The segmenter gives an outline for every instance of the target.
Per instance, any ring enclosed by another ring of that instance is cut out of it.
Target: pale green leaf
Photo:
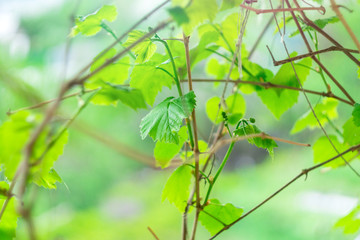
[[[192,91],[179,98],[170,97],[166,99],[158,105],[148,114],[142,119],[140,127],[142,139],[144,139],[148,134],[152,137],[154,141],[161,140],[159,141],[170,143],[174,143],[178,144],[179,140],[178,131],[179,131],[183,121],[185,118],[189,117],[196,105],[195,96],[194,92]]]
[[[127,87],[117,86],[105,86],[101,89],[97,93],[91,100],[92,103],[98,105],[112,105],[116,106],[118,102],[119,101],[120,101],[124,104],[136,110],[139,108],[147,108],[144,97],[141,91],[137,89]]]
[[[237,7],[241,6],[239,5],[244,1],[242,0],[223,0],[222,3],[220,10],[221,11],[222,11],[232,8]]]
[[[299,92],[292,90],[275,88],[265,89],[263,88],[256,91],[258,95],[262,101],[274,115],[278,120],[282,114],[292,107],[298,100]],[[282,66],[272,80],[270,80],[271,83],[299,88],[300,86],[292,67],[290,63],[282,65]],[[309,73],[309,67],[311,66],[312,62],[310,58],[299,61],[299,65],[295,64],[295,68],[298,76],[301,83],[304,83]],[[303,67],[307,65],[308,67]]]
[[[125,57],[109,65],[108,66],[96,73],[87,81],[85,86],[89,89],[94,89],[103,86],[104,81],[105,82],[113,84],[123,84],[127,80],[129,75],[130,61],[129,57]],[[92,72],[98,68],[108,60],[116,55],[116,49],[112,48],[99,58],[95,56],[96,61],[91,65],[90,70]]]
[[[206,105],[206,112],[209,119],[213,122],[217,124],[223,121],[222,112],[226,112],[228,117],[228,118],[230,124],[235,124],[245,115],[246,107],[246,103],[244,99],[241,94],[237,93],[231,95],[225,100],[226,104],[226,107],[222,106],[221,106],[219,110],[220,97],[214,97],[208,100],[207,104]]]
[[[90,36],[94,35],[100,31],[102,27],[101,26],[102,21],[105,20],[111,22],[115,20],[117,16],[117,11],[115,6],[111,5],[104,5],[103,7],[98,10],[94,13],[86,16],[75,19],[75,27],[73,27],[71,31],[70,36],[73,37],[79,33],[81,33],[86,36]]]
[[[359,103],[355,103],[354,108],[352,113],[353,119],[355,126],[358,126],[359,128],[360,124],[360,105]]]
[[[226,226],[223,224],[228,225],[238,219],[243,213],[243,208],[238,208],[233,205],[229,203],[222,205],[219,200],[215,199],[211,199],[208,203],[200,213],[199,218],[200,223],[209,231],[211,235],[215,235],[217,233]]]
[[[186,35],[191,35],[191,34],[196,26],[206,20],[210,20],[210,21],[214,19],[218,11],[218,6],[216,2],[216,0],[193,0],[191,4],[186,10],[187,15],[189,18],[189,23],[183,24],[183,29]]]
[[[188,138],[187,129],[184,125],[180,130],[178,134],[179,134],[179,142],[178,144],[174,143],[169,143],[158,141],[156,143],[154,150],[154,155],[156,162],[160,167],[164,168],[168,167],[171,161],[180,151],[182,147]]]
[[[150,38],[147,38],[142,41],[133,47],[131,50],[136,56],[136,63],[142,63],[148,61],[155,53],[157,48],[156,44],[153,43]],[[145,35],[148,33],[138,30],[134,30],[129,33],[128,38],[124,44],[122,45],[125,47],[129,47]]]
[[[324,162],[325,161],[339,154],[334,150],[334,149],[330,143],[326,136],[323,136],[318,139],[313,146],[313,154],[314,162],[315,164]],[[330,135],[329,137],[336,148],[339,152],[340,153],[350,148],[351,147],[347,144],[343,143],[345,144],[340,143],[337,137],[333,135]],[[345,165],[345,164],[344,160],[340,157],[324,165],[326,167],[337,168],[337,167]],[[356,156],[356,152],[350,152],[342,156],[348,161],[349,161],[354,157]]]
[[[353,120],[353,118],[352,116],[343,126],[343,134],[344,142],[352,146],[356,145],[360,143],[360,126],[356,126]]]
[[[5,212],[4,213],[1,219],[0,226],[0,239],[5,240],[11,240],[15,238],[16,234],[17,222],[19,215],[16,211],[16,206],[17,202],[15,198],[13,197],[9,202]],[[0,206],[3,206],[5,200],[1,199],[0,200]]]
[[[325,126],[328,121],[328,117],[331,121],[332,120],[338,117],[337,109],[338,101],[334,99],[326,98],[321,101],[323,102],[318,104],[314,107],[314,111],[318,119],[322,125],[323,126]],[[291,135],[301,131],[307,127],[311,129],[318,127],[319,128],[320,127],[312,111],[310,110],[297,120],[294,126],[291,131]]]
[[[130,86],[137,89],[141,90],[145,100],[148,104],[152,106],[158,93],[162,90],[163,86],[171,88],[173,81],[173,79],[158,67],[162,63],[168,60],[167,58],[159,54],[155,54],[152,59],[152,60],[144,64],[139,65],[135,66],[131,74]],[[162,64],[160,67],[170,72],[173,70],[168,64]]]
[[[62,182],[60,177],[53,168],[55,161],[63,154],[64,148],[67,143],[68,139],[68,131],[65,131],[56,141],[50,148],[43,157],[39,164],[38,164],[31,169],[33,181],[38,185],[43,187],[52,189],[56,187],[55,181]],[[46,149],[46,145],[44,145],[46,135],[42,134],[40,138],[35,145],[34,150],[35,160],[39,159],[42,155]]]
[[[22,157],[22,152],[24,147],[30,136],[32,130],[39,122],[40,118],[38,115],[34,115],[27,111],[22,111],[15,114],[11,115],[9,119],[3,123],[0,127],[0,166],[4,173],[6,177],[10,180],[12,180],[16,170],[17,169]]]
[[[272,139],[267,139],[259,137],[256,137],[252,138],[248,138],[248,142],[260,148],[266,149],[271,157],[272,158],[274,158],[274,148],[278,147],[277,143]],[[259,134],[263,132],[255,125],[246,123],[243,122],[238,129],[237,129],[233,132],[238,136],[245,136],[255,134]]]
[[[179,26],[185,23],[187,23],[189,22],[189,18],[186,13],[184,9],[184,8],[178,6],[174,6],[176,7],[169,8],[168,11],[171,16],[174,20]]]
[[[162,193],[162,200],[163,202],[166,198],[167,200],[178,208],[180,212],[184,212],[190,192],[189,188],[190,188],[191,181],[192,175],[192,168],[186,165],[181,165],[183,166],[178,167],[172,174],[167,181]]]
[[[343,229],[344,234],[353,234],[359,231],[360,229],[360,205],[357,205],[349,214],[345,216],[338,220],[334,227],[340,228],[344,228]]]

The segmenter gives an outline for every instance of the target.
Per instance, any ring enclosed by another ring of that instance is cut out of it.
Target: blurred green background
[[[127,156],[134,151],[151,157],[154,144],[149,138],[141,140],[138,127],[141,119],[149,110],[134,111],[120,103],[117,107],[104,107],[89,105],[82,113],[70,130],[70,139],[63,156],[57,161],[55,168],[65,183],[59,184],[57,190],[37,189],[39,195],[35,207],[36,228],[39,239],[66,240],[107,239],[111,240],[126,239],[153,239],[146,227],[151,227],[161,239],[181,239],[181,214],[166,201],[161,203],[161,191],[173,169],[161,170],[153,169]],[[109,24],[118,35],[125,32],[130,26],[162,1],[135,0],[131,1],[119,1],[14,0],[10,1],[0,0],[0,20],[3,24],[0,30],[0,123],[7,119],[6,112],[34,104],[43,100],[55,97],[61,83],[87,64],[103,49],[114,40],[103,31],[94,37],[77,36],[69,42],[68,35],[72,25],[71,16],[87,15],[105,4],[116,4],[119,13],[116,21]],[[313,171],[306,181],[300,180],[256,212],[221,235],[217,239],[244,239],[248,240],[263,239],[355,239],[360,240],[360,235],[343,235],[341,230],[332,227],[339,218],[347,214],[359,199],[359,180],[348,168],[341,168],[334,171]],[[214,188],[214,197],[248,210],[271,194],[303,169],[312,165],[312,148],[296,147],[280,143],[272,161],[263,150],[251,146],[246,142],[237,143],[226,170]],[[297,119],[309,108],[301,94],[298,103],[277,121],[256,95],[245,95],[247,102],[247,116],[256,118],[258,126],[270,135],[312,144],[321,134],[320,130],[308,130],[293,136],[288,133]],[[358,83],[357,68],[340,53],[331,53],[322,58],[324,63],[358,101],[360,91],[352,86]],[[268,30],[252,60],[275,71],[265,46],[269,45],[278,59],[284,59],[285,55],[278,36],[273,34],[275,26]],[[212,126],[206,116],[204,102],[222,90],[207,84],[199,83],[194,86],[198,99],[197,111],[200,124],[200,134],[205,141]],[[245,44],[249,51],[259,32],[252,29],[262,29],[269,16],[251,14]],[[354,13],[345,15],[359,37],[360,7],[353,1],[343,1]],[[352,42],[340,23],[325,28],[345,46],[354,47]],[[64,100],[59,116],[66,119],[76,110],[78,98]],[[351,113],[351,107],[339,103],[339,117],[334,124],[341,126]],[[144,30],[168,16],[163,9],[139,27]],[[300,53],[306,51],[299,36],[288,41],[289,48]],[[306,88],[321,89],[321,79],[312,73],[305,84]],[[197,77],[205,77],[206,62],[202,62],[193,74]],[[27,239],[27,233],[23,222],[19,220],[18,239]],[[210,236],[204,227],[199,227],[198,239],[206,239]],[[158,103],[173,90],[165,90],[157,97]],[[314,105],[321,99],[317,96],[309,96]],[[331,45],[321,38],[320,45],[324,48]],[[227,149],[223,148],[217,156],[220,160]],[[360,163],[355,161],[352,166],[360,170]],[[295,28],[288,27],[288,34]],[[333,128],[327,127],[328,132],[333,132]],[[332,16],[333,12],[329,11],[326,16]]]

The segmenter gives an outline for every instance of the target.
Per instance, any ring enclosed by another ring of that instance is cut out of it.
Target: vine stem
[[[303,170],[297,175],[287,183],[280,188],[275,192],[268,197],[253,208],[245,214],[240,217],[231,223],[224,227],[217,233],[208,240],[210,240],[214,239],[218,236],[223,232],[231,227],[248,216],[273,198],[285,189],[287,188],[295,182],[301,177],[303,176],[307,177],[309,172],[310,172],[318,168],[323,166],[328,163],[329,163],[338,158],[344,155],[349,152],[354,151],[360,148],[360,144],[354,146],[339,154],[325,161],[311,167]]]
[[[194,240],[196,235],[196,231],[198,223],[198,220],[201,208],[200,197],[200,179],[199,158],[199,152],[198,141],[197,126],[195,110],[195,107],[192,112],[192,120],[194,132],[194,146],[193,150],[195,158],[195,180],[196,206],[196,210],[194,224],[191,236],[191,240]],[[190,58],[189,47],[189,39],[190,37],[183,34],[183,39],[185,50],[186,59],[186,63],[188,79],[189,91],[193,91],[192,81],[191,68]],[[185,235],[185,240],[186,238],[186,231],[184,235],[183,231],[183,239]]]
[[[152,39],[152,41],[156,41],[162,43],[164,46],[170,58],[174,74],[174,78],[173,78],[176,84],[179,96],[182,97],[183,95],[181,87],[180,80],[177,73],[177,70],[173,56],[171,52],[171,50],[166,41],[161,39]],[[192,132],[191,126],[189,118],[187,118],[185,119],[188,130],[190,145],[193,150],[194,148],[194,138]]]
[[[235,141],[232,141],[231,144],[230,144],[225,156],[220,166],[215,175],[213,180],[211,181],[210,185],[206,194],[206,196],[204,200],[203,205],[206,205],[213,187],[216,181],[223,169],[226,164],[231,153],[235,144]]]
[[[172,0],[166,0],[160,4],[139,20],[125,32],[119,37],[118,37],[116,41],[115,41],[104,50],[88,64],[84,67],[77,73],[73,79],[77,79],[81,77],[90,67],[92,64],[100,58],[107,52],[117,44],[124,38],[133,30],[146,20],[152,15]]]
[[[338,6],[335,1],[336,0],[330,0],[331,4],[331,6],[333,10],[336,14],[344,26],[350,36],[355,44],[358,50],[360,51],[360,43],[359,41],[350,27],[346,21],[344,17],[340,11]]]

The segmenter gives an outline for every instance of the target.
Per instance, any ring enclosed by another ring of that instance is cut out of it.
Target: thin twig
[[[344,26],[350,36],[355,44],[358,50],[360,51],[360,43],[359,41],[352,30],[342,14],[339,9],[339,7],[336,3],[335,0],[330,0],[331,4],[331,6],[333,10],[336,14]]]
[[[193,229],[191,237],[192,240],[196,239],[195,238],[196,232],[200,210],[201,205],[200,202],[200,182],[199,155],[199,150],[198,141],[197,126],[195,108],[192,112],[192,119],[194,135],[194,148],[193,150],[195,158],[195,179],[196,207],[196,211]],[[185,48],[186,60],[187,71],[188,77],[189,91],[193,91],[192,81],[191,70],[190,56],[189,49],[189,36],[185,36],[185,34],[183,34],[183,40]],[[183,231],[183,238],[185,237],[186,239],[186,232],[184,233]]]
[[[79,71],[73,78],[74,79],[78,79],[89,69],[92,64],[100,58],[117,44],[124,38],[133,30],[146,20],[152,15],[172,0],[165,0],[165,1],[157,6],[147,14],[138,21],[125,32],[115,41],[104,50],[88,64]]]
[[[254,12],[257,14],[272,13],[285,12],[296,11],[313,10],[320,11],[324,14],[325,13],[325,9],[323,6],[319,7],[307,7],[303,8],[299,7],[295,8],[287,8],[269,9],[256,9],[252,7],[242,4],[239,6],[241,7]]]
[[[309,100],[305,91],[303,91],[304,96],[317,122],[319,126],[330,143],[333,149],[338,153],[340,153],[339,152],[331,139],[327,133],[319,119],[316,114]],[[309,51],[310,52],[312,51],[310,46],[298,21],[298,20],[295,15],[294,12],[290,12],[295,23],[299,31],[301,36]],[[333,77],[332,79],[349,99],[350,99],[350,101],[354,103],[354,101],[344,88],[343,88],[341,84],[337,82]],[[348,161],[343,157],[341,157],[342,159],[351,170],[359,177],[360,177],[360,173],[355,169],[354,169]],[[295,68],[293,62],[290,62],[298,82],[301,89],[303,89],[303,87]],[[328,71],[320,62],[315,56],[312,56],[312,57],[322,69],[326,72]],[[285,41],[282,41],[285,51],[290,59],[290,55],[286,45]],[[285,0],[288,7],[291,7],[289,0]],[[293,0],[297,7],[299,6],[296,0]],[[271,5],[271,0],[269,0],[269,1]],[[279,25],[277,23],[278,27],[279,29]],[[329,75],[328,73],[329,77],[333,75]],[[275,20],[277,21],[276,18],[275,16]]]
[[[158,240],[160,240],[152,229],[148,226],[147,228],[155,239]]]
[[[300,174],[296,175],[295,177],[264,200],[249,211],[248,212],[237,219],[223,228],[217,233],[208,240],[211,240],[215,238],[223,232],[228,229],[235,224],[248,216],[262,206],[273,198],[296,181],[300,178],[300,177],[305,176],[307,177],[308,173],[314,170],[323,166],[328,163],[329,163],[338,158],[348,153],[349,152],[354,151],[360,148],[360,144],[354,146],[339,154],[325,161],[306,169],[302,170]]]
[[[331,47],[317,51],[313,51],[305,54],[300,55],[286,59],[278,61],[277,62],[274,58],[273,60],[274,66],[277,66],[288,63],[292,61],[296,61],[307,57],[311,57],[319,54],[334,51],[340,51],[345,52],[345,51],[353,53],[359,53],[359,50],[345,49],[335,46],[331,46]]]
[[[7,115],[10,115],[9,116],[21,111],[28,110],[30,110],[42,107],[48,104],[56,101],[58,99],[54,98],[56,99],[52,99],[45,101],[39,103],[31,106],[25,107],[13,111],[9,111],[8,110]],[[85,93],[88,93],[93,92],[98,90],[100,89],[93,89],[91,90],[87,90],[81,91],[71,94],[67,95],[62,97],[61,100],[63,100],[77,96],[79,96]]]
[[[320,92],[312,90],[307,89],[303,89],[290,86],[274,84],[270,82],[260,82],[252,81],[238,80],[234,80],[236,81],[231,81],[231,83],[236,84],[248,84],[263,87],[266,89],[273,88],[285,89],[297,91],[303,91],[303,90],[308,93],[325,97],[332,98],[336,99],[349,105],[353,106],[354,104],[347,100],[335,95],[331,92]],[[209,79],[193,79],[193,82],[218,82],[225,83],[226,81],[227,80]]]

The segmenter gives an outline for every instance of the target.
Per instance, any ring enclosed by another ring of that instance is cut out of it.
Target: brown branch
[[[331,6],[333,10],[336,14],[344,26],[350,36],[355,44],[358,50],[360,51],[360,43],[359,41],[350,27],[346,21],[344,17],[341,12],[340,13],[339,7],[336,3],[335,0],[330,0],[331,4]]]
[[[55,99],[51,99],[46,101],[41,102],[31,106],[25,107],[12,111],[9,110],[7,113],[9,116],[21,111],[28,110],[30,110],[42,107],[48,104],[56,101],[57,99],[56,97]],[[98,90],[100,89],[91,89],[93,90],[88,90],[82,91],[67,95],[62,97],[61,100],[64,100],[75,96],[79,96],[83,94],[84,93],[88,93],[93,92]]]
[[[152,235],[156,240],[160,240],[152,229],[148,226],[147,228]]]
[[[199,150],[198,143],[197,124],[196,119],[195,108],[192,112],[192,122],[194,134],[194,150],[193,148],[195,159],[195,182],[196,204],[196,211],[193,229],[191,239],[194,240],[195,238],[198,221],[200,210],[201,205],[200,200],[200,179],[199,158]],[[186,61],[187,71],[188,77],[189,91],[193,90],[192,84],[191,67],[190,59],[189,46],[189,36],[185,36],[185,34],[183,34],[183,40],[185,49]],[[186,229],[184,229],[183,235],[183,239],[185,238],[186,240]]]
[[[263,87],[266,89],[273,88],[285,89],[297,91],[304,91],[312,94],[330,98],[333,98],[350,105],[353,107],[354,103],[342,98],[335,95],[331,92],[320,92],[307,89],[303,89],[290,86],[274,84],[270,82],[260,82],[252,81],[238,80],[234,80],[236,81],[231,81],[232,83],[237,84],[241,83],[242,84],[248,84]],[[226,82],[226,80],[206,79],[193,79],[193,82]]]
[[[296,11],[313,10],[319,11],[323,14],[325,14],[325,9],[323,6],[319,7],[307,7],[303,8],[299,7],[295,8],[287,8],[269,9],[256,9],[252,7],[242,4],[239,6],[241,7],[254,12],[257,14],[270,13],[287,12]]]
[[[322,131],[332,146],[333,150],[334,149],[338,154],[339,152],[329,136],[318,118],[309,100],[305,91],[303,91],[304,96],[316,120]],[[294,13],[295,12],[290,12],[295,23],[299,31],[301,36],[309,51],[310,52],[312,51],[310,46],[300,25]],[[341,84],[337,82],[333,76],[328,74],[330,78],[331,77],[334,82],[343,92],[350,100],[352,103],[356,103],[354,101],[344,88],[343,88]],[[344,157],[342,157],[342,159],[351,170],[359,177],[360,177],[360,173],[356,172],[358,171],[352,167]],[[302,83],[301,82],[298,76],[295,68],[293,62],[290,62],[301,89],[303,89]],[[327,73],[328,71],[315,56],[311,57],[316,61],[320,68],[321,68]],[[286,45],[285,41],[282,42],[288,57],[290,58],[290,55]],[[288,7],[291,7],[289,0],[285,0]],[[293,0],[297,7],[299,6],[296,0]],[[271,4],[271,0],[269,0],[270,2]],[[279,24],[278,27],[279,29]]]
[[[300,178],[300,177],[305,176],[307,177],[308,173],[318,168],[323,166],[328,163],[329,163],[338,158],[344,155],[349,152],[354,151],[360,148],[360,144],[352,147],[341,153],[340,153],[332,158],[329,159],[312,167],[303,170],[291,180],[268,197],[249,211],[248,212],[237,219],[223,228],[216,234],[209,239],[210,240],[214,239],[215,238],[224,231],[228,229],[232,226],[248,216],[262,206],[273,198],[296,181]]]
[[[335,46],[331,46],[331,47],[317,51],[313,51],[306,54],[299,55],[297,56],[282,60],[278,61],[276,61],[273,57],[273,62],[274,66],[277,66],[288,63],[292,61],[296,61],[307,57],[312,57],[318,54],[334,51],[340,51],[344,52],[345,51],[355,53],[359,53],[359,50],[345,49]],[[271,52],[269,48],[268,48],[270,52]],[[271,56],[273,56],[272,53]]]
[[[300,13],[303,19],[302,19],[305,24],[311,27],[321,34],[325,38],[336,46],[341,48],[345,48],[343,46],[328,34],[322,29],[315,24],[314,22],[309,19],[303,11],[300,11]],[[349,52],[345,51],[343,52],[355,63],[360,67],[360,61]],[[297,0],[293,0],[293,1],[298,8],[299,6],[299,4],[297,2]]]

